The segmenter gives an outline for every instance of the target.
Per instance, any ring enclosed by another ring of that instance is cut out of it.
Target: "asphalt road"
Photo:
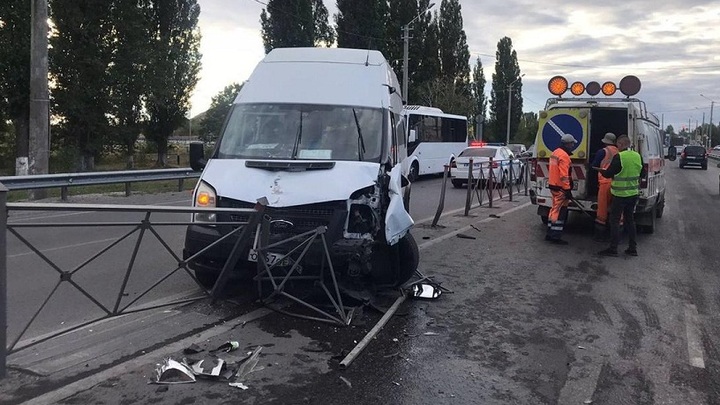
[[[565,248],[543,242],[545,230],[533,207],[523,203],[498,203],[497,207],[474,210],[471,219],[448,215],[440,222],[447,228],[439,231],[420,224],[414,231],[421,247],[421,272],[435,277],[454,292],[434,301],[408,301],[348,370],[341,370],[337,363],[370,326],[342,329],[274,314],[203,343],[210,347],[232,337],[248,347],[264,344],[262,363],[267,366],[246,381],[251,390],[239,391],[219,382],[170,387],[169,392],[145,384],[154,367],[152,363],[91,387],[67,399],[64,403],[119,403],[173,403],[394,404],[720,404],[720,248],[718,169],[681,169],[671,162],[667,172],[667,207],[653,235],[639,234],[639,257],[598,258],[594,253],[606,247],[592,240],[591,224],[581,214],[570,218],[565,237],[572,243]],[[428,200],[422,209],[413,205],[411,210],[416,218],[431,217],[437,202],[437,179],[423,179],[413,190],[413,202]],[[465,191],[448,188],[449,197],[448,210],[461,207]]]

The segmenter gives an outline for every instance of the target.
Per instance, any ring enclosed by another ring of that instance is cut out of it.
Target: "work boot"
[[[638,254],[637,249],[633,247],[629,247],[623,252],[626,254],[632,256],[638,256]]]
[[[606,256],[617,257],[618,255],[617,249],[615,248],[610,247],[608,248],[598,252],[597,254],[601,256]]]

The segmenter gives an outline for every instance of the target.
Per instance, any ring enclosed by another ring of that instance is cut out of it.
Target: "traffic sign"
[[[572,135],[576,139],[575,150],[582,144],[583,138],[583,126],[576,116],[573,115],[561,113],[553,116],[548,119],[542,129],[542,139],[545,146],[548,150],[553,151],[561,145],[561,137],[566,134]]]

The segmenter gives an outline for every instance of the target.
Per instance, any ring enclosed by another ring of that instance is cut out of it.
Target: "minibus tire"
[[[206,271],[202,271],[194,270],[195,276],[200,285],[208,289],[212,289],[219,276],[219,273],[210,272]]]
[[[398,278],[396,284],[396,286],[404,285],[414,274],[419,264],[419,248],[413,236],[409,232],[398,242],[399,256],[399,261],[400,267],[397,272]]]

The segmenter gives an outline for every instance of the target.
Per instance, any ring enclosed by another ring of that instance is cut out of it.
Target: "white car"
[[[454,187],[459,188],[468,183],[468,179],[470,160],[472,157],[473,161],[472,177],[476,181],[482,181],[484,184],[490,177],[491,170],[490,165],[490,158],[493,159],[492,167],[493,181],[497,184],[506,185],[510,179],[519,184],[522,180],[522,174],[523,166],[521,161],[517,160],[511,150],[504,146],[472,146],[465,149],[457,156],[454,162],[452,183]]]

